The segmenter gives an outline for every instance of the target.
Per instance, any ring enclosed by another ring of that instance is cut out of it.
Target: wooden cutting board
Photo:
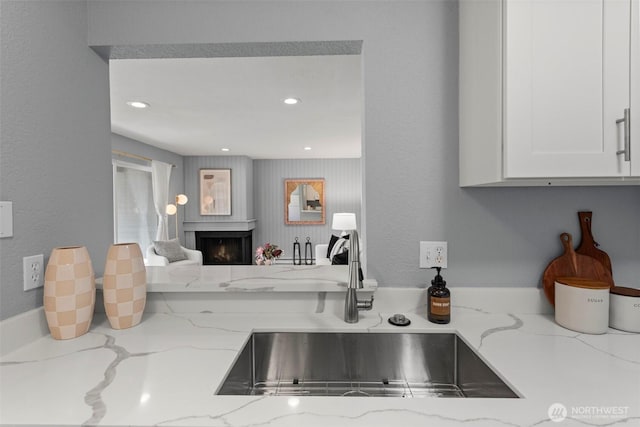
[[[581,231],[581,241],[576,250],[576,253],[593,257],[602,263],[602,264],[612,276],[612,268],[610,259],[607,253],[600,249],[598,243],[594,240],[591,229],[592,219],[592,212],[588,212],[578,212]]]
[[[613,280],[609,271],[605,268],[601,262],[592,257],[576,253],[573,248],[572,236],[568,233],[561,233],[560,239],[564,249],[564,253],[550,262],[543,274],[543,287],[546,297],[552,305],[555,305],[555,280],[559,277],[577,277],[605,282],[613,287]]]

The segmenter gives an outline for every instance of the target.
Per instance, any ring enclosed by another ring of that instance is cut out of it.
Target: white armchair
[[[203,265],[202,251],[194,250],[183,247],[181,247],[188,259],[173,262],[169,262],[168,258],[157,254],[155,250],[153,243],[147,248],[146,255],[146,266],[166,266],[170,264],[173,265]]]

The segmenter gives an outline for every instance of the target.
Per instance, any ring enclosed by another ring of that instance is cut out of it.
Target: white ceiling
[[[186,156],[209,155],[242,155],[257,159],[278,158],[356,158],[361,156],[361,129],[362,81],[360,55],[325,55],[315,56],[164,59],[110,59],[111,119],[113,132],[164,149]],[[138,109],[127,106],[126,101],[139,100],[150,104],[150,108]],[[296,97],[302,101],[293,106],[282,103],[286,97]],[[221,148],[230,148],[229,152],[222,152]]]

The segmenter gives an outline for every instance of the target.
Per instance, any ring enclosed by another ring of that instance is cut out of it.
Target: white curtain
[[[137,169],[119,164],[115,169],[115,187],[116,195],[115,199],[116,243],[129,242],[136,242],[144,249],[151,245],[156,232],[157,222],[153,200],[151,171]]]
[[[155,240],[168,240],[168,229],[166,209],[168,202],[170,174],[171,174],[172,165],[166,163],[153,160],[151,163],[152,171],[152,181],[153,199],[156,213],[158,217],[158,226]]]

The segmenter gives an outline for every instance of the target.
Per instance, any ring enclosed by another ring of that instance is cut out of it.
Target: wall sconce
[[[175,235],[178,239],[178,222],[177,205],[186,205],[188,201],[188,197],[184,194],[179,194],[175,196],[175,204],[168,204],[166,207],[166,211],[167,215],[175,215],[175,223],[176,233]]]

